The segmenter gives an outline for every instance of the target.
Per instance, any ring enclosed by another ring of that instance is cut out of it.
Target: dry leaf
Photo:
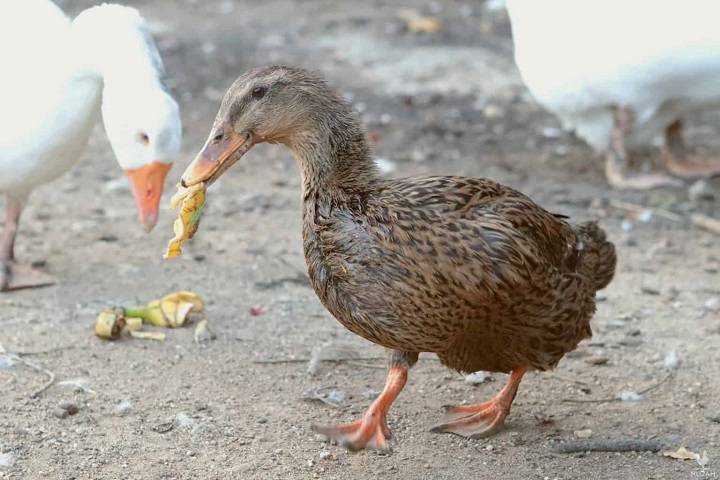
[[[688,450],[684,447],[680,447],[675,451],[667,451],[663,452],[663,456],[681,460],[696,460],[701,466],[707,463],[708,460],[705,452],[703,452],[703,456]],[[702,461],[703,463],[699,463]]]
[[[194,339],[196,343],[204,343],[215,339],[216,335],[210,329],[208,325],[208,320],[204,319],[197,323],[194,333]]]

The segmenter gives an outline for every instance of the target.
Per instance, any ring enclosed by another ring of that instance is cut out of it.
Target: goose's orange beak
[[[164,186],[164,181],[173,164],[169,164],[156,161],[137,169],[128,169],[125,171],[130,181],[138,212],[140,221],[147,233],[157,224],[160,198],[162,194]]]
[[[181,184],[186,187],[202,182],[209,184],[215,180],[246,153],[254,144],[252,134],[238,134],[232,128],[225,126],[213,131],[200,152],[182,175]]]

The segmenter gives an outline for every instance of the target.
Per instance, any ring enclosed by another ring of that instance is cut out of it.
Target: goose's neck
[[[92,77],[100,81],[105,89],[123,88],[128,91],[135,90],[145,91],[161,87],[162,63],[156,48],[140,19],[126,18],[125,11],[114,11],[112,6],[104,5],[100,7],[94,7],[83,12],[73,21],[71,32],[72,50],[75,52],[79,76]]]
[[[319,194],[346,198],[367,193],[377,181],[379,176],[363,131],[354,118],[343,115],[334,116],[330,111],[324,119],[312,122],[312,127],[293,136],[287,143],[294,155],[301,171],[303,188],[303,196],[307,199],[309,195]]]

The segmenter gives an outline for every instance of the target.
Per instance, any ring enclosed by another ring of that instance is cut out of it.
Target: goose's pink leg
[[[14,246],[20,217],[25,199],[7,194],[6,213],[6,220],[0,246],[0,292],[24,288],[30,288],[50,285],[56,282],[54,278],[42,272],[27,266],[22,266],[15,263]]]
[[[632,112],[627,108],[619,106],[616,110],[615,123],[606,160],[606,176],[609,183],[613,186],[620,189],[638,189],[643,190],[671,186],[682,186],[682,182],[664,174],[654,173],[629,173],[629,159],[625,144],[625,137],[631,129],[633,120]]]
[[[671,173],[680,177],[690,179],[708,176],[720,175],[720,161],[712,162],[689,154],[686,147],[683,136],[683,126],[682,121],[678,120],[666,128],[665,137],[666,141],[663,156],[666,166]]]

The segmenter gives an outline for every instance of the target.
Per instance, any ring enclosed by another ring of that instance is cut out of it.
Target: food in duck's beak
[[[172,165],[170,164],[156,161],[140,168],[134,169],[128,169],[125,171],[130,181],[138,212],[140,221],[147,232],[151,231],[157,222],[158,217],[159,203],[164,187],[164,181]]]
[[[199,183],[187,188],[178,185],[178,192],[171,198],[171,208],[175,208],[182,201],[178,217],[173,224],[173,228],[175,236],[170,241],[163,257],[166,259],[178,256],[182,253],[181,247],[183,243],[193,237],[199,226],[199,222],[205,203],[205,193],[206,185],[203,183]]]
[[[187,168],[182,176],[181,185],[188,187],[203,182],[209,185],[245,154],[254,144],[252,134],[238,134],[230,126],[225,126],[213,131],[200,152],[195,159]]]

